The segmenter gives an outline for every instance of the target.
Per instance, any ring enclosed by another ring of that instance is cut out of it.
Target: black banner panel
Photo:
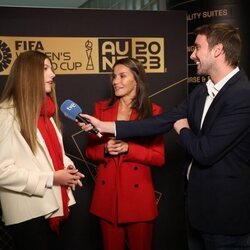
[[[187,23],[185,11],[119,11],[74,9],[34,8],[0,7],[1,24],[0,35],[0,90],[6,80],[14,60],[21,52],[29,50],[40,50],[47,54],[52,60],[56,75],[55,79],[59,106],[65,99],[71,99],[82,107],[83,113],[92,114],[95,101],[110,97],[110,74],[112,66],[116,60],[125,57],[133,57],[142,62],[148,75],[150,95],[152,101],[162,106],[165,111],[169,109],[182,101],[187,96]],[[177,250],[186,250],[184,210],[184,179],[182,166],[184,153],[176,141],[176,133],[172,131],[165,135],[166,157],[166,165],[161,168],[152,168],[155,187],[155,193],[160,214],[155,222],[153,249],[158,250],[172,249]],[[64,243],[65,249],[83,249],[87,250],[102,249],[102,243],[98,220],[99,219],[89,213],[89,208],[96,175],[97,166],[86,159],[84,150],[87,142],[87,137],[74,122],[61,114],[63,126],[63,136],[67,155],[74,161],[77,168],[85,174],[84,184],[82,188],[77,188],[74,194],[78,203],[71,208],[69,219],[64,223]]]
[[[188,79],[189,87],[189,92],[193,90],[193,89],[197,84],[206,82],[209,78],[206,76],[198,76],[196,72],[196,65],[190,58],[190,56],[194,50],[194,42],[195,38],[194,31],[197,27],[204,24],[224,22],[229,23],[233,25],[239,29],[240,34],[242,38],[242,51],[240,65],[245,71],[249,78],[250,74],[249,53],[250,55],[249,44],[250,37],[249,33],[250,23],[250,18],[249,14],[248,7],[249,2],[245,0],[202,0],[191,1],[173,0],[169,0],[168,5],[168,9],[175,10],[187,10],[188,34],[187,32],[188,40],[188,67],[189,75]]]

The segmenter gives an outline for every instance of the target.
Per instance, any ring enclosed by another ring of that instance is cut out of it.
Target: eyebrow
[[[120,72],[116,75],[121,74],[128,73],[128,71],[123,71],[121,72]]]

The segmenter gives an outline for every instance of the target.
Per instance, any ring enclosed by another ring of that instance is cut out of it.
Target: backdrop
[[[194,32],[195,28],[201,25],[205,24],[222,22],[229,23],[233,25],[239,29],[240,34],[242,38],[242,52],[241,56],[240,65],[245,71],[249,78],[250,76],[250,68],[249,59],[250,51],[249,47],[250,33],[249,35],[250,21],[249,23],[250,18],[248,8],[248,0],[199,0],[191,1],[173,0],[169,0],[167,8],[173,10],[187,10],[188,31],[187,35],[188,39],[188,57],[190,56],[194,49],[194,46],[193,46],[195,38]],[[208,78],[207,76],[198,76],[196,72],[196,64],[194,64],[192,60],[188,58],[188,76],[189,92],[193,90],[193,89],[197,84],[206,82]]]
[[[149,78],[150,95],[153,101],[157,103],[167,110],[183,100],[187,94],[187,24],[185,11],[164,11],[160,12],[148,11],[121,11],[69,9],[0,7],[1,24],[0,39],[0,88],[2,88],[14,60],[20,52],[28,50],[41,50],[49,55],[56,70],[56,85],[59,105],[66,99],[70,99],[79,104],[85,113],[92,113],[94,102],[109,96],[110,82],[109,72],[116,59],[126,56],[133,56],[143,63]],[[156,221],[154,236],[154,250],[160,250],[172,249],[177,250],[186,250],[184,211],[184,179],[182,165],[183,152],[175,140],[176,134],[172,131],[165,135],[166,155],[166,163],[164,167],[152,169],[155,186],[155,192],[159,209],[159,216]],[[85,158],[84,150],[87,142],[87,137],[78,127],[75,123],[62,115],[63,131],[66,152],[85,175],[84,186],[74,192],[77,202],[71,209],[70,217],[66,223],[64,233],[65,249],[83,249],[87,250],[102,249],[98,219],[88,212],[96,173],[96,166]],[[2,237],[1,246],[6,242]],[[2,230],[7,233],[7,229],[2,226]]]

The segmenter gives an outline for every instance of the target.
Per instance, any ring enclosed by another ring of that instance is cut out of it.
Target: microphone
[[[86,124],[90,124],[94,127],[90,130],[91,133],[96,134],[100,139],[102,136],[102,135],[97,128],[92,125],[88,120],[83,117],[80,116],[80,113],[82,113],[82,110],[79,105],[74,102],[73,101],[68,99],[69,100],[66,100],[61,104],[60,109],[64,115],[70,119],[75,121],[76,119],[80,122],[82,122]]]

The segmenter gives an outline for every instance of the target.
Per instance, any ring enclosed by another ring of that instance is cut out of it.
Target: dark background
[[[222,22],[229,23],[233,25],[238,28],[242,39],[242,51],[240,65],[245,71],[249,78],[250,76],[250,63],[249,65],[250,49],[249,45],[250,37],[250,18],[248,5],[250,1],[244,0],[196,0],[192,1],[174,0],[169,0],[167,6],[168,10],[187,10],[188,33],[187,31],[188,45],[189,49],[194,43],[195,38],[194,33],[195,28],[201,25],[205,24]],[[188,84],[189,92],[192,91],[195,86],[201,82],[194,82],[196,76],[197,78],[196,70],[196,66],[189,58],[193,50],[188,50],[188,71],[189,79]],[[203,82],[207,81],[207,77],[205,77]],[[201,13],[199,17],[196,14]]]
[[[0,36],[55,37],[165,37],[165,61],[166,73],[160,73],[148,74],[150,85],[150,94],[153,95],[152,100],[167,110],[177,104],[187,96],[187,56],[186,52],[187,44],[187,24],[185,11],[119,11],[97,10],[70,9],[0,7],[1,25]],[[152,169],[156,193],[159,198],[159,216],[156,222],[154,237],[154,250],[186,250],[184,211],[184,179],[182,165],[183,152],[175,140],[176,134],[172,131],[165,135],[166,155],[166,163],[164,167]],[[74,192],[77,203],[71,209],[70,219],[64,225],[65,242],[64,243],[65,249],[83,249],[87,250],[102,249],[101,244],[100,232],[97,218],[91,215],[88,211],[94,184],[96,166],[86,160],[84,150],[87,140],[86,135],[80,131],[76,124],[62,115],[63,131],[66,152],[72,159],[79,170],[85,174],[84,184],[83,188],[79,188]],[[66,99],[72,99],[81,106],[86,113],[92,113],[94,102],[109,96],[109,76],[105,74],[85,74],[81,75],[57,75],[56,82],[59,106]],[[0,73],[0,87],[1,89],[7,77]],[[6,240],[5,236],[1,233],[0,242],[1,248]],[[7,230],[2,226],[5,233]]]

